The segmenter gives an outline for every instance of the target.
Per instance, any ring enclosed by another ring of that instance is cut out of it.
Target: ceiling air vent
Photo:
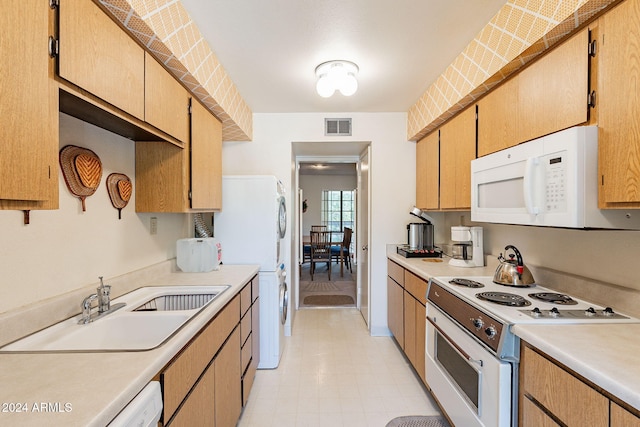
[[[352,118],[347,118],[333,119],[325,118],[325,136],[351,136],[352,132],[351,122]]]

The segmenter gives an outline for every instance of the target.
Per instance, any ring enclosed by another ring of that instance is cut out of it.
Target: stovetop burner
[[[471,288],[480,288],[485,286],[483,284],[473,280],[461,278],[455,278],[451,280],[450,279],[449,283],[466,287]]]
[[[569,296],[564,294],[557,293],[551,292],[540,292],[538,293],[531,293],[527,295],[530,297],[539,300],[551,303],[562,305],[577,305],[578,302]]]
[[[510,293],[502,292],[484,292],[476,294],[477,298],[484,300],[502,305],[510,306],[515,307],[522,307],[531,305],[531,302],[519,295]]]

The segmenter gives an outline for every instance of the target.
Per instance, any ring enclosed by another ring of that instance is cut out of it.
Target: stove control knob
[[[603,314],[606,316],[613,316],[615,314],[612,308],[611,307],[607,307],[603,310]]]
[[[537,307],[536,307],[531,310],[531,315],[536,318],[540,317],[542,314],[539,308]]]
[[[496,330],[493,326],[491,326],[485,329],[485,333],[489,339],[493,339],[497,335],[497,331]]]
[[[589,308],[585,310],[585,315],[589,317],[591,317],[596,315],[596,312],[594,308],[593,307],[589,307]]]
[[[470,319],[476,329],[476,330],[480,330],[484,325],[484,323],[482,319],[476,318],[472,318]]]
[[[559,309],[558,311],[557,307],[553,307],[549,312],[550,316],[554,317],[554,318],[559,316],[560,314]]]

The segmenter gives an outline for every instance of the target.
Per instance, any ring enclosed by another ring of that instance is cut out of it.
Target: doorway
[[[361,156],[370,150],[370,142],[310,143],[294,142],[292,152],[292,182],[295,189],[295,209],[292,213],[292,222],[295,231],[292,235],[292,260],[297,268],[292,269],[295,309],[306,308],[305,298],[309,295],[308,289],[301,288],[301,283],[315,282],[313,286],[319,295],[331,295],[333,289],[340,288],[335,292],[337,304],[329,304],[329,306],[342,305],[340,296],[349,293],[355,301],[341,306],[355,307],[361,311],[365,321],[369,326],[369,299],[362,300],[360,296],[369,294],[368,271],[368,262],[363,262],[363,255],[368,261],[368,251],[363,254],[361,241],[368,241],[369,234],[368,223],[368,163],[364,169],[365,173],[367,197],[361,198],[362,177]],[[311,225],[325,225],[339,236],[335,240],[342,240],[345,227],[353,229],[353,235],[349,249],[348,259],[351,268],[347,269],[347,261],[340,265],[335,258],[331,266],[331,281],[327,265],[316,265],[313,281],[310,280],[310,267],[308,256],[305,260],[305,244],[309,237]],[[354,290],[347,290],[337,284],[350,280],[354,282]],[[339,206],[344,205],[344,210],[327,208],[328,202]],[[359,226],[363,215],[365,216],[364,227]],[[367,270],[364,275],[361,270],[364,266]],[[353,212],[349,211],[349,205],[353,206]],[[344,270],[340,276],[340,266]]]

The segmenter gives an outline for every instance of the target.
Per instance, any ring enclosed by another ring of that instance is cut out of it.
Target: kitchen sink
[[[125,307],[87,324],[78,324],[79,315],[54,325],[1,348],[0,352],[76,352],[99,351],[141,351],[153,349],[163,344],[195,316],[227,289],[228,285],[220,286],[189,286],[143,287],[113,300],[113,304],[124,303]]]

